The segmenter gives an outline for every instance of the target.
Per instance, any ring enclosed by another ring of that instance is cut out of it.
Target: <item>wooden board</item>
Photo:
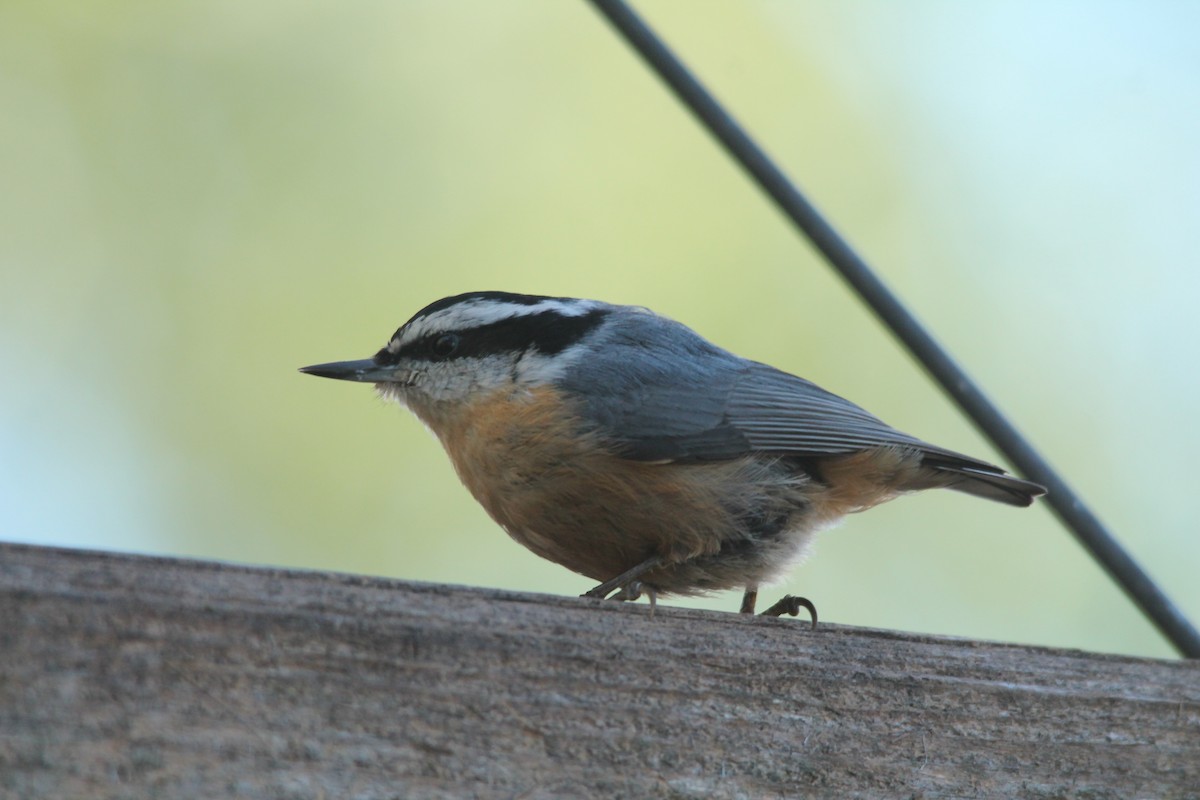
[[[818,797],[1200,798],[1200,662],[1149,660],[824,625],[814,634],[805,622],[660,607],[653,618],[639,605],[302,572],[0,544],[0,798],[775,798]]]

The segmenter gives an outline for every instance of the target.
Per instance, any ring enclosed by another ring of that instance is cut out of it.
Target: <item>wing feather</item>
[[[674,321],[631,307],[613,307],[621,323],[609,325],[587,357],[564,376],[563,386],[580,401],[580,415],[629,459],[649,461],[730,459],[756,451],[808,457],[835,455],[888,445],[913,448],[943,460],[947,466],[962,466],[997,471],[995,466],[927,443],[891,427],[857,405],[810,382],[764,364],[743,359],[716,346]]]

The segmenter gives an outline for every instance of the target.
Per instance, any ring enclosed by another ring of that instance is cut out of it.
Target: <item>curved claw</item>
[[[785,614],[797,617],[801,608],[807,609],[811,616],[811,629],[816,631],[818,622],[818,615],[814,604],[806,598],[798,596],[786,595],[761,614],[765,616],[781,616]]]

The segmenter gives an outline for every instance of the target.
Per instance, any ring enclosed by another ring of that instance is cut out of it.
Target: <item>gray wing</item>
[[[567,374],[563,384],[583,400],[583,416],[629,459],[649,461],[729,459],[755,451],[812,457],[841,454],[887,445],[907,446],[957,465],[997,469],[989,464],[929,444],[889,426],[860,407],[804,379],[740,357],[716,347],[686,327],[662,317],[622,308],[622,319],[592,356]]]
[[[636,412],[628,413],[617,430],[626,457],[638,460],[720,460],[756,451],[808,457],[845,454],[881,446],[898,445],[911,448],[961,464],[990,465],[929,444],[892,427],[855,404],[804,379],[756,362],[741,362],[740,369],[709,376],[704,386],[685,396],[677,387],[664,392],[645,390]],[[708,400],[696,404],[697,393]]]
[[[620,323],[608,326],[592,351],[565,374],[561,382],[569,395],[579,398],[579,410],[586,423],[614,445],[623,456],[637,460],[711,460],[732,458],[750,451],[749,441],[726,420],[726,410],[732,390],[748,362],[715,346],[686,327],[665,318],[630,307],[614,307]]]
[[[755,362],[749,365],[734,385],[726,406],[726,417],[746,438],[753,450],[781,452],[815,456],[841,454],[891,444],[917,446],[922,444],[919,440],[891,427],[857,405],[806,380]]]
[[[921,452],[925,476],[900,487],[910,489],[931,488],[939,486],[1019,507],[1029,506],[1046,489],[1037,484],[1006,474],[1002,468],[957,452],[930,444],[893,428],[854,404],[805,380],[760,364],[753,364],[735,383],[726,408],[725,419],[746,438],[751,450],[820,457],[891,445],[897,445]]]

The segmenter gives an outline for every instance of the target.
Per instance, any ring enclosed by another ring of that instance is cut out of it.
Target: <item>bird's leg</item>
[[[740,613],[747,614],[754,614],[758,592],[756,586],[747,586],[744,593],[742,603],[740,609]]]
[[[638,577],[660,565],[662,561],[661,556],[652,556],[652,557],[610,580],[603,583],[586,592],[582,597],[605,598],[616,589],[622,589],[635,581]],[[636,595],[632,598],[618,598],[621,599],[636,599]]]
[[[814,604],[806,598],[798,596],[786,595],[776,603],[761,614],[765,616],[781,616],[785,614],[797,616],[801,608],[807,609],[810,613],[812,622],[811,626],[814,631],[817,627],[818,617]],[[745,599],[742,606],[745,611]]]

